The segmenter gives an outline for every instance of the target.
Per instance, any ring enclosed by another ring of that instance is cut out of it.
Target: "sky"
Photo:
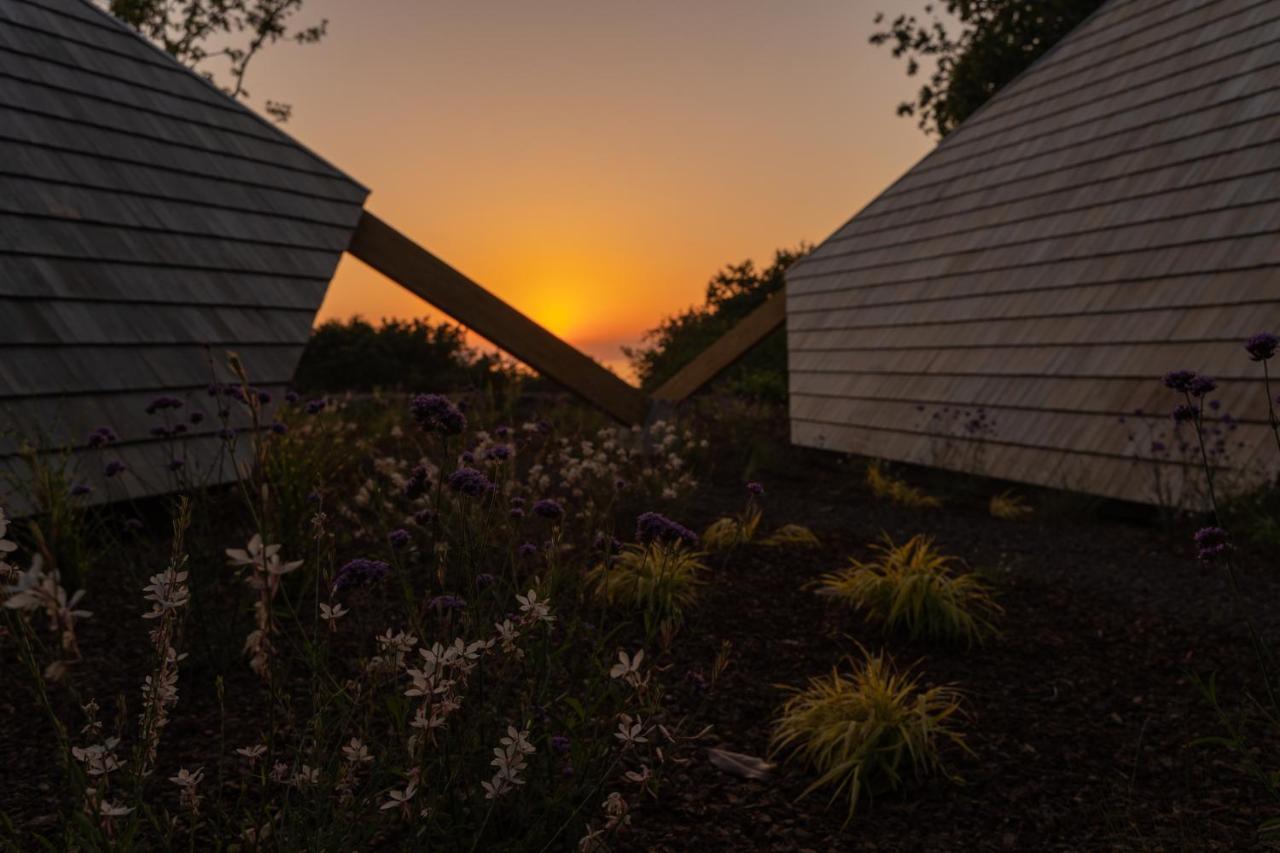
[[[701,301],[707,280],[724,264],[749,259],[766,266],[777,248],[821,241],[927,152],[933,142],[894,108],[918,87],[886,49],[867,44],[876,12],[917,11],[914,0],[452,0],[307,0],[299,23],[327,17],[330,33],[319,46],[276,45],[256,59],[248,80],[253,103],[269,98],[293,104],[286,130],[372,190],[367,208],[540,323],[624,375],[629,375],[620,347],[634,344],[662,318]],[[317,319],[446,317],[358,261],[345,256]]]

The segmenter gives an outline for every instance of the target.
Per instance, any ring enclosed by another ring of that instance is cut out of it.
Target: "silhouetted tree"
[[[300,44],[315,44],[327,34],[327,20],[300,28],[292,26],[291,19],[302,7],[305,0],[106,0],[108,11],[153,41],[180,62],[201,73],[230,96],[247,100],[250,94],[244,85],[250,62],[265,48],[283,39]],[[292,112],[289,104],[266,100],[263,109],[277,121],[286,121]],[[220,59],[225,61],[227,69],[221,74],[216,73],[205,64]]]
[[[887,22],[883,11],[875,16],[875,24],[884,27],[869,38],[873,45],[890,45],[895,58],[905,57],[908,76],[916,76],[931,59],[936,63],[928,82],[921,87],[914,101],[906,101],[898,106],[899,115],[916,116],[921,129],[942,138],[1100,6],[1105,0],[945,0],[944,4],[928,3],[923,10],[926,21],[904,13]],[[954,20],[946,22],[938,11],[942,8]]]
[[[794,249],[778,250],[771,265],[759,271],[750,260],[726,266],[709,281],[703,304],[664,319],[644,336],[645,346],[623,349],[644,388],[651,390],[664,382],[785,285],[785,269],[809,251],[809,246],[802,245]],[[787,389],[785,333],[780,330],[769,337],[716,381],[726,390],[745,396],[772,401],[785,401]]]

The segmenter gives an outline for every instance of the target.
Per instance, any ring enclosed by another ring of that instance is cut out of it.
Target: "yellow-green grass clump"
[[[704,532],[701,538],[703,546],[714,552],[730,550],[736,547],[750,543],[754,538],[761,519],[761,512],[757,509],[751,508],[737,517],[722,517],[711,524]]]
[[[1012,521],[1019,521],[1028,518],[1033,514],[1033,510],[1022,497],[1010,491],[1005,491],[992,497],[990,501],[989,510],[991,516],[998,519]]]
[[[931,496],[884,471],[878,462],[873,462],[867,466],[866,482],[874,496],[901,506],[916,508],[931,508],[940,506],[941,502],[938,498]]]
[[[599,599],[610,606],[628,607],[643,612],[647,625],[669,629],[677,626],[683,621],[683,613],[695,600],[706,567],[702,560],[704,554],[679,541],[666,542],[656,540],[646,544],[625,545],[612,561],[598,565],[588,573],[588,580]]]
[[[811,678],[806,688],[793,688],[774,726],[772,753],[786,752],[810,766],[819,776],[803,794],[825,787],[832,787],[831,802],[844,795],[848,801],[847,820],[851,818],[862,796],[898,790],[935,773],[947,774],[940,759],[940,748],[949,742],[967,750],[956,723],[961,710],[961,694],[951,686],[936,686],[924,690],[909,672],[899,672],[887,654],[865,655],[862,663],[852,662],[849,674],[833,669],[829,676]]]
[[[971,573],[957,573],[958,559],[936,551],[931,538],[918,534],[900,546],[885,534],[881,543],[872,547],[878,555],[870,561],[851,559],[848,567],[821,577],[819,592],[849,604],[882,624],[886,632],[902,631],[914,639],[974,642],[980,643],[995,632],[995,620],[1002,611],[987,586]]]
[[[807,527],[796,524],[786,524],[779,528],[772,534],[762,541],[763,545],[775,547],[789,546],[808,547],[820,547],[820,542],[816,535]]]

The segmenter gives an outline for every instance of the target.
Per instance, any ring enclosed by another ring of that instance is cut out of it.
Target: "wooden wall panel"
[[[1179,447],[1188,440],[1167,414],[1180,399],[1161,385],[1164,372],[1191,368],[1219,378],[1209,429],[1223,447],[1222,474],[1240,487],[1280,471],[1257,367],[1242,350],[1243,339],[1261,330],[1280,329],[1280,6],[1255,0],[1112,0],[942,142],[937,149],[789,271],[786,294],[793,441],[797,443],[1153,502],[1153,471],[1192,505],[1202,499]],[[988,426],[964,428],[979,410]]]
[[[360,218],[366,189],[84,0],[6,0],[0,4],[0,434],[0,466],[15,468],[23,441],[64,452],[100,499],[121,488],[136,496],[172,488],[166,466],[177,453],[218,481],[230,475],[216,464],[222,443],[208,384],[231,379],[225,364],[228,349],[240,353],[252,381],[279,402],[292,376],[330,277]],[[145,412],[158,395],[186,400],[180,420],[197,411],[205,416],[175,441],[152,434],[162,417]],[[121,439],[105,453],[125,460],[132,473],[108,484],[102,477],[103,452],[84,448],[90,430],[110,426]],[[0,485],[0,505],[21,509],[22,494]]]

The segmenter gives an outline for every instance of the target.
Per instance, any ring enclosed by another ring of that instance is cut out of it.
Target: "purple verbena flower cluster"
[[[103,426],[96,429],[90,433],[86,442],[87,447],[93,449],[100,448],[117,441],[118,437],[111,427]]]
[[[1199,529],[1194,535],[1194,541],[1198,551],[1199,559],[1207,563],[1216,562],[1227,554],[1230,548],[1227,532],[1222,527],[1212,526]]]
[[[562,505],[558,501],[549,498],[545,498],[537,501],[533,506],[532,509],[535,514],[543,518],[551,520],[558,520],[564,516],[564,510]]]
[[[410,409],[413,418],[423,430],[448,436],[462,433],[466,427],[466,419],[461,410],[444,396],[437,394],[418,394],[411,400]]]
[[[183,408],[184,404],[183,400],[175,397],[167,396],[161,396],[156,398],[147,406],[145,410],[147,414],[155,414],[160,411]]]
[[[391,571],[390,565],[382,561],[359,558],[350,561],[340,568],[335,577],[332,587],[334,593],[342,592],[347,589],[368,586],[386,577]]]
[[[481,497],[487,494],[495,488],[491,481],[481,472],[475,469],[467,467],[461,467],[450,475],[447,482],[450,488],[455,492],[472,497]]]
[[[659,541],[671,542],[682,541],[689,544],[695,544],[699,541],[697,535],[682,525],[656,512],[647,512],[642,514],[637,518],[636,537],[640,542]]]
[[[1280,338],[1273,334],[1264,332],[1254,335],[1245,341],[1244,347],[1253,361],[1268,361],[1276,354],[1277,349],[1280,345]]]

